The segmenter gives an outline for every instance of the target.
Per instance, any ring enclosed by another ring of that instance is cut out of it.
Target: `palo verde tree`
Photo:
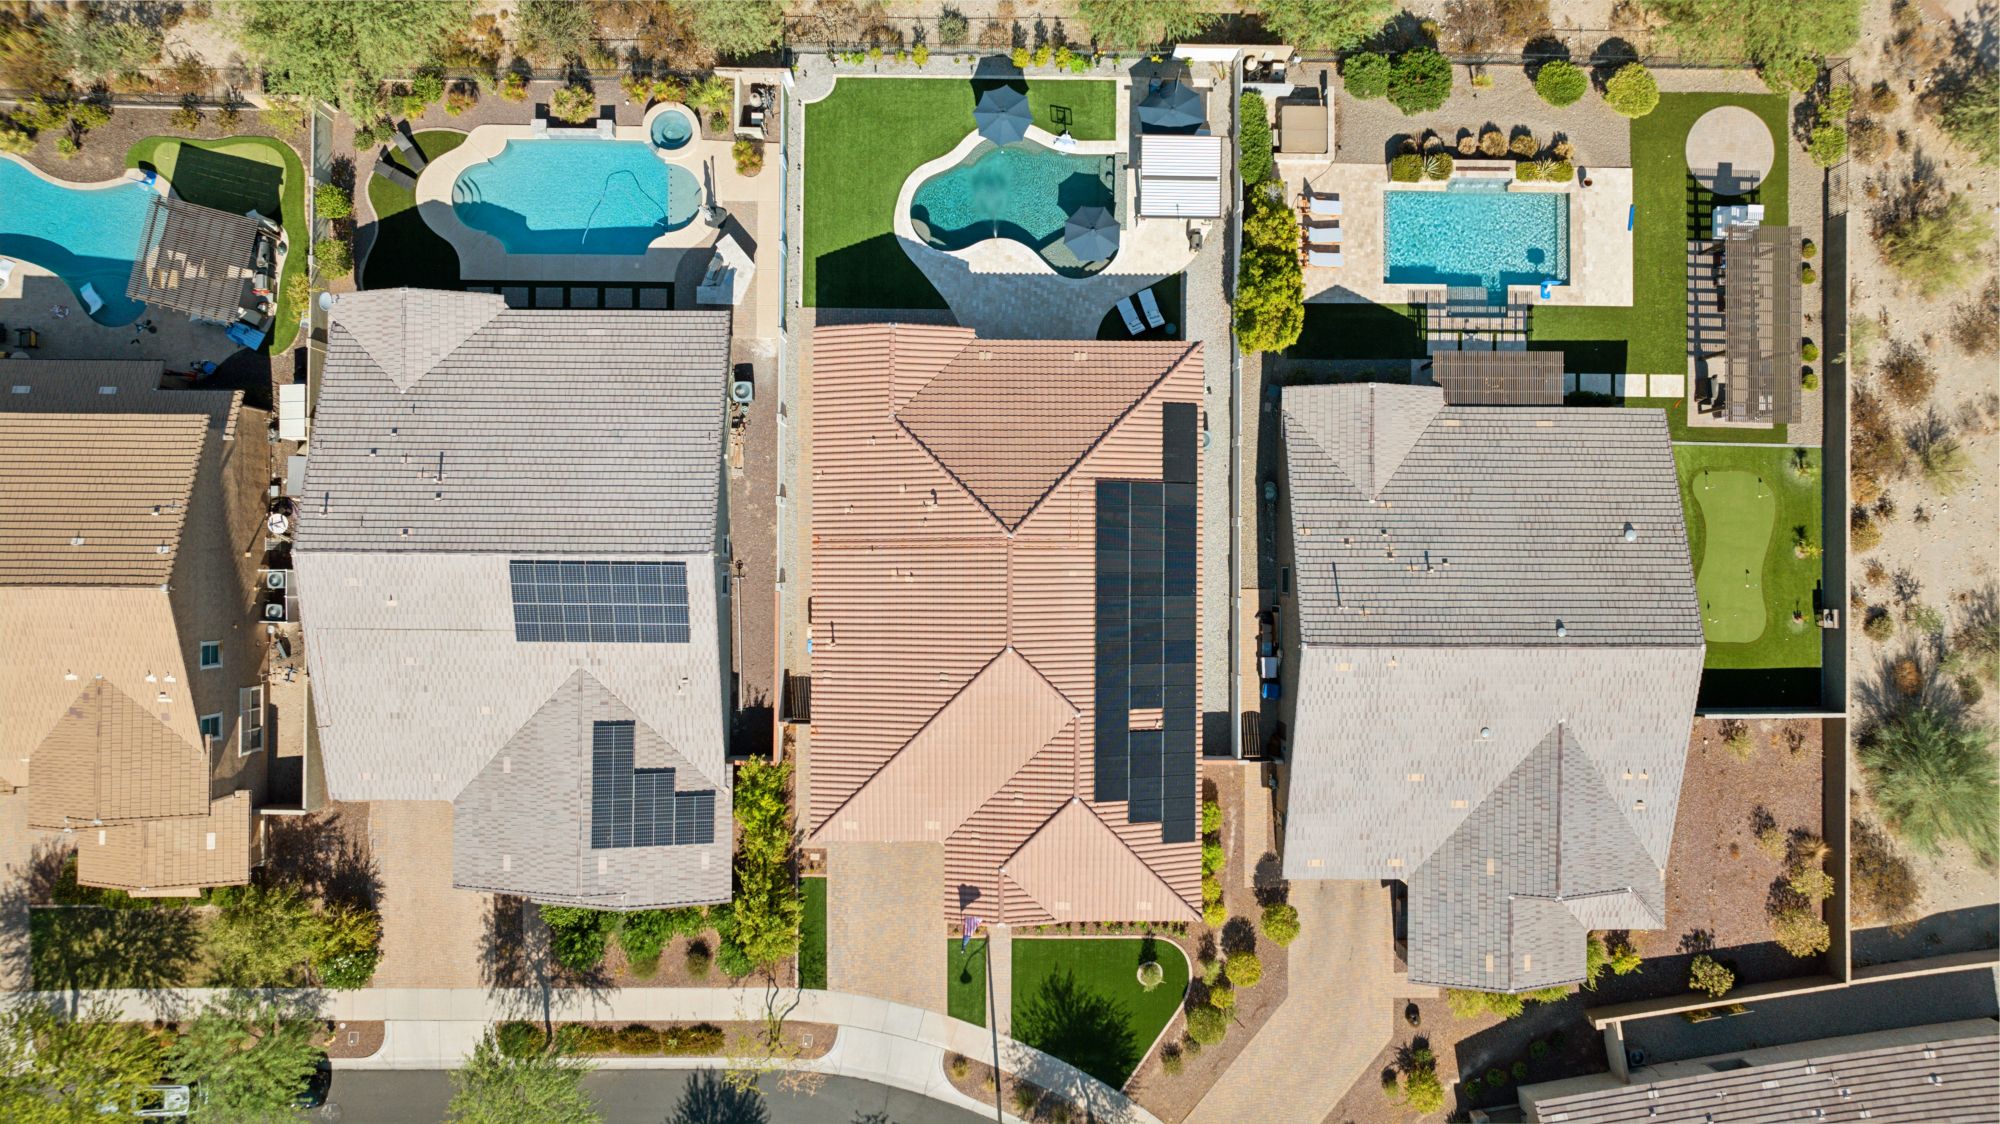
[[[1258,0],[1256,8],[1262,14],[1265,27],[1281,41],[1303,51],[1326,52],[1346,51],[1356,46],[1385,23],[1395,7],[1391,0]]]
[[[373,96],[385,78],[430,63],[449,35],[470,21],[471,5],[467,0],[347,0],[341,3],[299,3],[292,0],[237,0],[235,7],[237,34],[246,52],[264,66],[268,84],[274,92],[324,100],[346,109]]]
[[[1693,53],[1707,55],[1720,50],[1741,56],[1756,65],[1768,86],[1779,92],[1807,90],[1816,79],[1821,58],[1850,48],[1860,34],[1860,0],[1645,0],[1644,8],[1664,22],[1663,31],[1670,42]]]

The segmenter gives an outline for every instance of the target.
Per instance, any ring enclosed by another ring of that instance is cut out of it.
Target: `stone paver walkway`
[[[1352,881],[1292,882],[1290,900],[1300,911],[1301,935],[1289,948],[1291,971],[1285,1000],[1189,1117],[1190,1124],[1223,1124],[1271,1118],[1272,1106],[1284,1106],[1284,1119],[1321,1121],[1336,1105],[1391,1038],[1396,981],[1393,972],[1392,931],[1387,892],[1375,883]]]
[[[989,926],[988,958],[992,973],[993,999],[990,1022],[1003,1037],[1011,1034],[1011,993],[1012,989],[1011,926],[994,924]]]
[[[946,936],[939,907],[939,888],[945,885],[943,845],[924,843],[837,843],[828,845],[828,987],[832,991],[873,997],[938,1013],[946,1011]]]

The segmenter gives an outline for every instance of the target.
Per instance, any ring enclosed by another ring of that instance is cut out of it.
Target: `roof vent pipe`
[[[1623,537],[1626,542],[1636,542],[1638,535],[1635,527],[1632,523],[1626,522],[1623,528]]]

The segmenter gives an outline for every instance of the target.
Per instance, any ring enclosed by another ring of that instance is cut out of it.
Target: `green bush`
[[[339,990],[365,987],[371,979],[380,957],[380,916],[375,910],[334,904],[318,913],[312,956],[313,972],[322,987]]]
[[[791,762],[775,764],[753,760],[739,770],[733,803],[735,819],[741,829],[736,864],[736,894],[731,908],[711,915],[721,938],[717,962],[731,978],[742,978],[755,969],[768,967],[798,954],[804,906],[791,866],[794,837],[790,796]]]
[[[1783,909],[1769,920],[1775,942],[1792,956],[1803,959],[1825,952],[1830,946],[1830,930],[1828,924],[1821,918],[1816,910],[1802,907]]]
[[[1804,362],[1813,362],[1819,358],[1820,352],[1815,343],[1808,340],[1801,345],[1801,357]]]
[[[1820,379],[1812,369],[1806,368],[1800,381],[1804,390],[1817,390],[1820,385]]]
[[[1559,183],[1571,182],[1575,177],[1574,165],[1568,160],[1539,161],[1538,170],[1541,179],[1546,182]]]
[[[1272,176],[1273,169],[1273,142],[1265,100],[1260,92],[1249,90],[1242,94],[1240,106],[1239,171],[1245,186],[1260,185]]]
[[[1236,990],[1225,982],[1219,982],[1209,989],[1208,999],[1210,1004],[1217,1009],[1226,1012],[1232,1010],[1236,1004]]]
[[[496,92],[501,99],[510,102],[519,102],[525,100],[527,91],[527,81],[524,75],[516,71],[510,71],[501,77],[496,87]]]
[[[1605,102],[1616,112],[1629,118],[1638,118],[1648,115],[1656,108],[1660,96],[1656,81],[1641,63],[1633,62],[1622,66],[1605,85]]]
[[[1265,935],[1280,947],[1286,947],[1296,939],[1301,929],[1297,908],[1285,902],[1275,902],[1265,906],[1262,912],[1262,926]]]
[[[1219,901],[1212,903],[1206,903],[1203,910],[1203,922],[1210,928],[1219,929],[1228,921],[1228,914],[1226,906]]]
[[[668,1056],[717,1056],[723,1053],[725,1044],[725,1034],[721,1028],[709,1023],[671,1026],[658,1032],[660,1051]]]
[[[1523,161],[1515,165],[1515,179],[1520,182],[1538,182],[1541,178],[1541,169],[1537,163],[1530,161]]]
[[[1402,1098],[1413,1111],[1426,1115],[1439,1111],[1443,1106],[1444,1092],[1436,1072],[1435,1053],[1427,1047],[1419,1046],[1412,1050],[1402,1078]]]
[[[1218,801],[1203,801],[1201,812],[1202,819],[1201,830],[1204,835],[1215,835],[1220,832],[1222,825],[1222,810]]]
[[[1994,812],[2000,805],[2000,771],[1993,748],[1995,730],[1941,704],[1920,698],[1877,723],[1862,737],[1858,750],[1870,793],[1887,826],[1908,845],[1928,854],[1938,854],[1946,842],[1961,842],[1988,866],[2000,858],[2000,819]]]
[[[80,153],[80,145],[72,135],[65,134],[57,137],[55,144],[55,148],[58,155],[66,159],[72,158]]]
[[[1701,954],[1694,957],[1690,965],[1689,978],[1689,988],[1719,999],[1725,995],[1734,987],[1735,979],[1734,973],[1707,954]]]
[[[1391,181],[1401,183],[1414,183],[1423,180],[1423,158],[1415,153],[1402,153],[1391,158],[1389,168]]]
[[[1553,60],[1543,65],[1535,79],[1535,89],[1543,100],[1556,107],[1568,106],[1580,100],[1588,90],[1588,78],[1583,70],[1566,60]]]
[[[1212,1046],[1221,1042],[1227,1034],[1228,1019],[1222,1012],[1211,1006],[1205,1004],[1189,1009],[1187,1013],[1187,1031],[1189,1038],[1203,1046]]]
[[[1346,92],[1355,99],[1370,100],[1386,95],[1390,78],[1390,62],[1384,55],[1371,52],[1364,52],[1347,57],[1341,64],[1341,74]]]
[[[1510,1068],[1511,1075],[1516,1082],[1524,1080],[1528,1075],[1529,1071],[1529,1067],[1525,1060],[1516,1060]]]
[[[1817,278],[1816,272],[1811,265],[1802,265],[1800,272],[1800,280],[1803,285],[1810,285],[1816,282]]]
[[[336,237],[329,237],[320,240],[314,244],[313,253],[320,275],[329,278],[345,277],[353,271],[352,247],[344,240]]]
[[[511,1058],[527,1057],[542,1052],[546,1043],[546,1038],[540,1025],[524,1021],[510,1021],[499,1024],[495,1031],[496,1042],[502,1055]]]
[[[1233,986],[1243,988],[1254,986],[1261,980],[1262,972],[1261,961],[1255,952],[1241,951],[1229,955],[1225,962],[1225,975]]]
[[[668,943],[677,936],[691,936],[701,932],[705,924],[702,909],[690,907],[677,909],[636,911],[624,915],[617,929],[616,938],[633,970],[641,976],[651,976],[656,969],[661,952]]]
[[[1391,65],[1386,97],[1390,102],[1408,116],[1440,108],[1450,96],[1452,83],[1451,62],[1435,50],[1420,48],[1400,54]]]
[[[0,152],[19,154],[26,154],[33,150],[36,142],[34,136],[22,129],[0,122]]]
[[[1817,247],[1815,242],[1810,239],[1802,239],[1801,244],[1801,255],[1802,259],[1809,260],[1815,257],[1817,252]]]
[[[1550,1052],[1550,1045],[1544,1040],[1537,1039],[1529,1045],[1529,1054],[1531,1059],[1540,1060],[1548,1056]]]
[[[315,212],[319,217],[329,219],[342,219],[352,216],[353,202],[351,193],[337,185],[329,183],[320,183],[315,186],[314,196]]]
[[[1026,47],[1018,47],[1013,49],[1010,59],[1015,68],[1024,70],[1032,64],[1032,56],[1030,50]]]
[[[1204,906],[1222,901],[1224,892],[1219,879],[1212,875],[1205,875],[1202,880],[1202,895]]]
[[[551,96],[549,109],[550,115],[560,121],[575,125],[587,123],[597,111],[597,100],[594,90],[585,86],[569,85],[560,88]]]
[[[1942,95],[1938,124],[1954,142],[1975,155],[1979,163],[1987,165],[2000,163],[2000,71],[1986,65],[1974,69],[1974,76],[1959,86],[1948,90]]]
[[[1815,165],[1822,168],[1831,168],[1846,158],[1849,145],[1849,135],[1845,124],[1826,123],[1813,126],[1806,148],[1808,156]]]
[[[541,905],[539,911],[542,919],[550,930],[550,946],[553,959],[562,967],[572,972],[585,973],[597,967],[603,960],[612,931],[617,925],[619,915],[613,912],[563,906]]]
[[[1423,170],[1424,178],[1436,181],[1446,181],[1451,178],[1455,164],[1453,157],[1447,152],[1435,151],[1423,156]]]
[[[1250,192],[1243,224],[1238,290],[1234,309],[1239,347],[1247,353],[1283,351],[1296,342],[1303,328],[1303,282],[1298,254],[1299,232],[1297,215],[1284,199],[1264,190]]]
[[[1217,874],[1223,869],[1226,862],[1226,855],[1220,843],[1204,843],[1201,848],[1202,868],[1204,876]]]
[[[1496,1066],[1488,1070],[1484,1076],[1485,1084],[1496,1090],[1505,1088],[1510,1079],[1507,1071]]]
[[[706,978],[710,972],[713,958],[708,945],[703,941],[694,941],[689,944],[684,953],[684,965],[690,976],[698,980]]]

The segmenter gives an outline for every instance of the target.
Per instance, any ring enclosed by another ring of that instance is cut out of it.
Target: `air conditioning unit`
[[[264,617],[267,621],[283,621],[287,619],[287,606],[281,601],[267,602],[263,607]]]
[[[287,589],[289,572],[285,570],[270,570],[265,573],[264,583],[266,590],[274,592],[282,592]]]
[[[746,406],[752,403],[754,399],[754,384],[747,380],[734,380],[731,385],[730,399],[736,404]]]

